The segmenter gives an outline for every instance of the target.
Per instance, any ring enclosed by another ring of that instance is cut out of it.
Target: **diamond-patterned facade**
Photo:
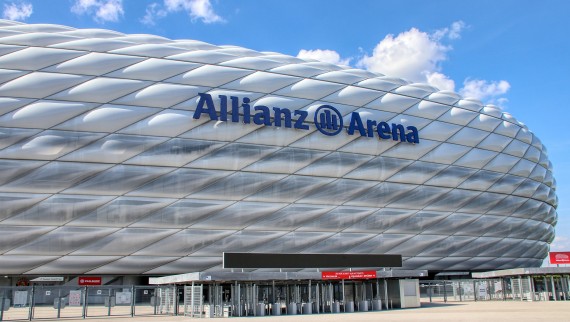
[[[554,236],[557,201],[551,163],[540,140],[510,114],[450,92],[378,74],[283,55],[227,46],[216,46],[193,40],[171,40],[151,35],[125,35],[118,32],[0,21],[0,128],[0,274],[171,274],[220,269],[222,251],[309,253],[396,253],[404,256],[404,268],[438,270],[497,269],[540,265]],[[331,105],[341,111],[347,125],[354,111],[364,118],[417,126],[421,141],[417,144],[350,135],[324,136],[312,127],[309,131],[192,118],[198,102],[198,93],[210,93],[217,106],[221,95],[250,98],[252,108],[260,105],[313,112],[320,105]]]

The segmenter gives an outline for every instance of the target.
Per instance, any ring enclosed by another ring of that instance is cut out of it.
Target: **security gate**
[[[184,316],[195,317],[199,318],[203,317],[202,313],[204,308],[203,301],[203,284],[198,285],[194,285],[194,282],[192,285],[188,285],[184,287]]]

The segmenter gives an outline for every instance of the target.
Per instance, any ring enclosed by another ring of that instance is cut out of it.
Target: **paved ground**
[[[416,321],[429,322],[433,321],[474,322],[492,322],[496,321],[505,322],[538,321],[542,322],[557,321],[570,321],[570,301],[546,302],[512,302],[471,302],[441,303],[422,303],[422,308],[412,309],[383,311],[379,312],[306,315],[271,317],[230,318],[234,322],[311,322],[315,321],[332,322],[348,321],[363,322],[401,322]],[[93,318],[86,319],[90,322],[109,321],[134,322],[157,322],[180,321],[189,321],[190,318],[179,316],[147,316],[145,317],[119,317],[99,319]],[[65,319],[66,322],[86,320]]]

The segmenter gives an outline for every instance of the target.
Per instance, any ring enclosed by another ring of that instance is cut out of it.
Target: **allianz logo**
[[[248,97],[239,98],[235,96],[219,95],[219,106],[215,106],[212,96],[206,93],[199,93],[199,100],[192,118],[199,119],[204,114],[214,121],[219,121],[250,124],[288,128],[292,128],[300,130],[310,130],[312,124],[308,122],[309,112],[304,110],[291,110],[286,108],[274,107],[270,108],[262,105],[254,106],[252,112],[251,101]],[[383,140],[392,140],[415,144],[419,143],[419,134],[417,128],[413,126],[407,126],[397,123],[389,123],[382,121],[369,120],[363,121],[359,113],[352,112],[349,124],[345,127],[342,115],[336,108],[330,105],[321,105],[316,109],[313,119],[314,125],[318,131],[327,136],[336,136],[344,130],[348,135],[358,134],[364,137],[377,137]]]

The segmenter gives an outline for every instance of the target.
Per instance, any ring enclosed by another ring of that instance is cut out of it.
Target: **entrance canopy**
[[[484,272],[476,273],[472,273],[472,278],[494,278],[498,277],[521,276],[549,275],[563,275],[570,274],[570,267],[542,267],[538,268],[520,268],[501,270]]]
[[[182,284],[194,282],[225,281],[268,281],[277,280],[281,281],[294,280],[318,280],[322,279],[322,272],[196,272],[191,273],[151,278],[149,280],[149,284],[157,285],[172,284]],[[415,278],[428,276],[427,270],[384,270],[376,272],[376,278]]]

